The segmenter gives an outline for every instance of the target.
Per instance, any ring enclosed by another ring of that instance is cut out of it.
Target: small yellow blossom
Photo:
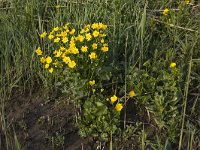
[[[92,44],[92,49],[95,49],[93,50],[97,49],[97,44],[95,43]]]
[[[190,0],[185,0],[185,3],[188,4],[190,3]]]
[[[45,67],[46,69],[49,68],[49,64],[45,64]]]
[[[122,110],[123,106],[121,103],[117,103],[115,107],[115,109],[119,112]]]
[[[94,29],[98,29],[98,23],[93,23],[95,24],[92,24],[91,28]]]
[[[64,47],[60,47],[61,52],[62,51],[65,51],[67,49]]]
[[[41,57],[40,60],[41,63],[45,63],[45,58],[43,57]]]
[[[168,7],[167,9],[166,7],[163,12],[163,15],[166,16],[168,15],[169,11]]]
[[[68,42],[68,38],[66,37],[65,36],[62,40],[63,43],[67,43]]]
[[[79,54],[79,52],[78,48],[74,47],[70,47],[70,52],[73,54]]]
[[[59,27],[55,27],[54,29],[53,27],[53,31],[58,31],[59,29]]]
[[[107,25],[102,24],[104,23],[99,23],[98,26],[99,30],[100,29],[106,30],[107,29]]]
[[[96,37],[99,35],[99,32],[95,30],[92,34],[95,38]]]
[[[97,57],[96,53],[94,52],[92,52],[89,56],[91,60],[94,59],[98,58]]]
[[[176,67],[176,63],[171,63],[170,66],[170,68],[172,68]]]
[[[38,47],[35,52],[37,52],[35,53],[39,56],[42,55],[42,51],[40,47]]]
[[[69,30],[68,26],[69,24],[70,23],[66,23],[63,27],[65,30]]]
[[[46,59],[46,63],[49,64],[52,62],[52,59],[49,55]]]
[[[54,35],[50,34],[48,37],[49,40],[50,38],[50,40],[54,38]]]
[[[42,38],[46,37],[47,33],[48,32],[42,32],[44,33],[40,34],[41,39]]]
[[[50,68],[49,71],[51,74],[53,72],[53,68]]]
[[[106,37],[106,34],[99,34],[100,37]]]
[[[84,40],[84,36],[80,35],[78,35],[78,37],[76,39],[81,42],[85,41]]]
[[[103,44],[104,47],[108,47],[108,44],[106,43]]]
[[[60,41],[60,38],[58,37],[54,39],[54,42],[57,43]]]
[[[86,46],[82,46],[81,49],[82,52],[87,52],[88,47]]]
[[[75,61],[70,61],[68,64],[69,68],[74,68],[76,65]]]
[[[62,53],[61,51],[55,51],[55,57],[59,57],[63,54]]]
[[[64,63],[68,64],[70,61],[71,63],[71,61],[70,57],[66,57],[66,56],[62,59]]]
[[[104,43],[106,41],[103,39],[101,39],[101,43]]]
[[[90,41],[92,37],[90,33],[87,33],[85,36],[86,40],[89,41]]]
[[[85,29],[83,29],[80,31],[80,35],[81,34],[85,33]]]
[[[104,46],[100,49],[104,52],[107,52],[108,51],[108,47],[106,46]]]
[[[75,29],[73,29],[68,33],[71,35],[73,35],[75,33]]]
[[[85,25],[84,28],[84,29],[88,29],[92,26],[88,24],[89,25]]]
[[[67,36],[67,32],[65,31],[63,31],[59,34],[63,37],[66,37]]]
[[[57,37],[61,37],[61,34],[59,33],[56,34]]]
[[[135,92],[132,90],[129,92],[129,96],[132,97],[136,96]]]
[[[117,101],[117,99],[118,99],[116,95],[114,95],[110,98],[111,102],[115,103],[113,102]]]
[[[95,80],[91,80],[90,82],[89,80],[89,85],[93,86],[95,84]]]

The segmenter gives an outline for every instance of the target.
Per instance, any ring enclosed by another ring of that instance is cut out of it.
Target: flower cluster
[[[52,50],[46,54],[45,55],[45,50],[42,50],[41,47],[38,47],[35,52],[40,57],[40,61],[47,70],[51,73],[53,72],[55,68],[64,68],[62,67],[76,68],[79,63],[81,65],[80,61],[81,62],[87,62],[89,61],[91,63],[96,60],[101,56],[106,54],[105,53],[109,51],[108,44],[107,42],[106,44],[106,33],[107,25],[106,25],[102,23],[95,23],[91,25],[86,25],[80,30],[75,30],[70,23],[66,23],[64,26],[58,27],[54,27],[48,34],[46,31],[40,34],[40,38],[44,40],[48,40],[49,42],[52,46]]]
[[[119,112],[122,110],[123,106],[121,103],[117,103],[115,107],[115,109]],[[111,97],[110,98],[111,103],[113,103],[117,101],[118,97],[115,95],[114,95]]]

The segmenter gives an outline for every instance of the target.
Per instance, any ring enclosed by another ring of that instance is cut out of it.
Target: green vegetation
[[[200,23],[199,6],[196,1],[180,0],[163,1],[156,2],[152,0],[147,1],[123,0],[74,0],[66,1],[58,0],[53,2],[49,0],[15,0],[0,7],[0,107],[0,134],[0,145],[4,149],[20,149],[24,146],[16,125],[25,132],[29,129],[22,119],[15,124],[15,120],[9,120],[8,114],[14,104],[13,97],[17,94],[29,96],[36,94],[44,97],[44,103],[61,101],[60,98],[64,97],[65,104],[74,108],[74,125],[81,137],[92,139],[93,147],[100,149],[153,149],[157,150],[186,149],[190,150],[200,148],[200,104],[199,100],[200,86]],[[63,149],[65,145],[64,133],[55,131],[55,136],[46,135],[48,142],[55,148]],[[46,118],[42,116],[37,121],[42,127]],[[57,128],[61,128],[61,124],[57,124]]]

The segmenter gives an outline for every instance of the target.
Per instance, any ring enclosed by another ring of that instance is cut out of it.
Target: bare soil
[[[51,150],[55,149],[58,150],[62,149],[69,150],[78,150],[83,148],[88,150],[91,149],[91,140],[81,138],[78,134],[78,132],[73,123],[75,114],[74,113],[74,108],[72,104],[67,104],[67,100],[64,98],[57,99],[49,101],[45,100],[46,98],[37,93],[31,96],[27,96],[15,94],[11,100],[12,106],[8,106],[6,111],[7,115],[7,122],[9,122],[9,125],[15,132],[22,149],[23,150]],[[5,147],[5,143],[1,142],[3,143]]]

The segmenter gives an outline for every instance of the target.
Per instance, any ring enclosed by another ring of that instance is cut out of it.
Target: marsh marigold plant
[[[80,31],[74,28],[73,27],[70,23],[67,23],[63,26],[59,27],[59,26],[55,27],[49,32],[44,31],[39,35],[41,39],[53,46],[48,51],[44,49],[41,49],[41,47],[38,47],[35,52],[40,58],[42,66],[46,69],[51,73],[52,73],[58,69],[63,69],[67,67],[73,69],[80,67],[81,67],[85,64],[91,66],[91,62],[92,64],[96,60],[100,62],[104,59],[109,49],[108,47],[108,43],[106,43],[106,33],[107,25],[106,25],[102,23],[95,23],[91,25],[85,25]]]
[[[99,138],[106,140],[112,131],[113,135],[117,129],[117,126],[120,121],[119,120],[120,111],[123,109],[123,105],[119,101],[116,95],[110,96],[110,102],[106,101],[107,96],[103,94],[103,86],[101,82],[102,75],[101,74],[102,66],[104,66],[109,51],[107,33],[107,25],[100,23],[89,24],[84,26],[80,29],[75,28],[72,24],[66,23],[65,25],[53,27],[52,31],[46,31],[42,32],[39,36],[44,43],[47,44],[46,49],[39,47],[35,51],[38,56],[40,60],[41,65],[51,74],[53,74],[59,78],[61,76],[60,82],[63,87],[63,89],[67,89],[69,93],[68,95],[71,96],[75,103],[83,109],[83,113],[78,117],[77,121],[77,125],[79,128],[80,135],[85,136],[91,136]],[[112,121],[111,118],[116,118]],[[97,119],[91,119],[93,118],[99,118]]]

